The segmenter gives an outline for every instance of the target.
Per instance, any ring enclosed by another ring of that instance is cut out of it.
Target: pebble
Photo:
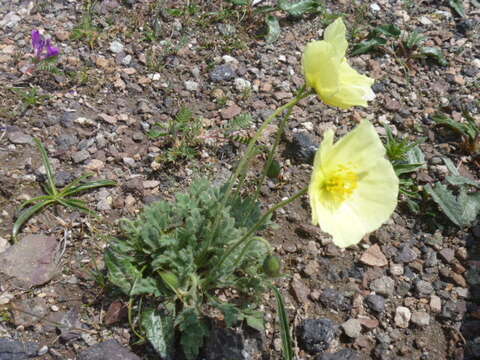
[[[441,250],[440,250],[439,254],[447,263],[451,263],[455,257],[455,253],[454,249],[449,248],[445,248]]]
[[[7,132],[7,136],[10,142],[14,144],[34,144],[33,139],[31,136],[19,131],[14,131],[12,132]]]
[[[234,85],[237,91],[241,92],[244,91],[249,90],[251,89],[251,85],[250,81],[247,80],[242,78],[236,78],[234,81]]]
[[[365,300],[369,308],[374,311],[378,313],[382,313],[384,311],[385,307],[385,298],[379,295],[373,294],[366,297]]]
[[[234,104],[226,108],[221,110],[220,113],[221,117],[225,120],[229,120],[240,114],[242,110],[238,105]]]
[[[75,163],[80,163],[86,160],[90,157],[90,153],[86,150],[81,150],[72,154],[72,158]]]
[[[333,309],[339,311],[346,311],[350,310],[351,306],[349,300],[340,292],[334,289],[330,288],[326,288],[321,294],[320,299],[319,299],[323,306],[324,306],[328,309]]]
[[[427,281],[422,280],[418,280],[415,284],[415,288],[418,294],[423,297],[427,296],[433,293],[434,289],[431,283]]]
[[[198,82],[192,81],[185,81],[184,84],[185,88],[189,91],[198,91],[200,88],[200,86]]]
[[[430,316],[427,312],[421,311],[414,311],[411,316],[411,321],[416,325],[421,327],[428,326],[430,323]]]
[[[398,264],[392,263],[390,265],[390,273],[395,276],[399,276],[403,275],[404,271],[404,267],[402,264]]]
[[[135,165],[135,160],[133,158],[129,157],[124,157],[122,160],[124,164],[125,164],[130,167],[134,167]]]
[[[407,246],[403,246],[400,251],[400,252],[396,257],[395,259],[397,263],[409,263],[413,261],[417,258],[417,254],[414,250]]]
[[[210,79],[215,82],[225,81],[233,79],[235,77],[236,73],[235,69],[229,64],[227,63],[228,64],[219,65],[214,68],[210,73]]]
[[[357,319],[350,319],[344,323],[343,322],[342,327],[346,335],[351,338],[356,338],[360,336],[361,334],[361,324],[359,320]]]
[[[407,308],[402,306],[398,306],[396,310],[394,321],[396,326],[402,328],[406,328],[408,327],[411,316],[411,311]]]
[[[336,333],[338,326],[332,320],[325,318],[318,319],[304,319],[297,329],[299,347],[311,354],[319,353],[329,349],[333,341],[336,337]]]
[[[121,42],[117,41],[114,41],[110,43],[110,51],[114,53],[119,53],[123,51],[124,47],[124,46]]]
[[[104,162],[100,160],[96,159],[90,159],[85,166],[85,169],[92,171],[98,171],[104,168]]]
[[[334,353],[323,353],[317,356],[314,360],[361,360],[361,356],[359,352],[347,348],[341,350]]]
[[[373,281],[370,285],[370,289],[381,295],[390,296],[393,294],[394,290],[394,285],[395,283],[393,279],[387,276],[383,276],[383,277],[377,279]]]
[[[292,157],[297,161],[301,163],[313,164],[313,160],[316,152],[318,148],[317,142],[308,133],[302,132],[298,132],[293,135],[290,152]]]
[[[10,11],[10,12],[6,14],[0,22],[0,28],[3,28],[5,31],[5,28],[15,27],[20,21],[22,18],[19,16],[18,16],[16,12],[12,11]]]
[[[432,295],[430,298],[430,304],[429,302],[430,310],[435,313],[440,313],[441,311],[441,298],[436,295]]]
[[[362,255],[360,259],[360,261],[367,265],[380,267],[385,266],[388,264],[387,258],[385,256],[382,252],[378,244],[375,244],[367,249]]]

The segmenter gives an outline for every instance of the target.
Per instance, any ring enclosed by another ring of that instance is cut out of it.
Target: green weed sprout
[[[85,182],[84,180],[91,176],[91,174],[86,174],[76,179],[66,186],[61,190],[57,189],[55,182],[55,176],[45,148],[43,144],[37,139],[34,140],[40,152],[43,164],[45,168],[47,179],[46,185],[43,187],[47,195],[42,195],[26,201],[20,205],[21,212],[13,225],[12,238],[15,240],[21,228],[34,214],[51,205],[59,204],[69,208],[79,210],[88,214],[95,215],[96,213],[88,208],[86,204],[83,200],[71,198],[73,196],[85,191],[106,186],[115,186],[117,182],[110,180],[102,180]]]
[[[463,148],[472,154],[480,153],[480,125],[476,123],[475,119],[466,111],[464,111],[463,114],[466,121],[464,124],[455,120],[442,113],[435,114],[432,118],[438,126],[445,126],[450,128],[456,132],[461,136],[462,140],[461,144]]]

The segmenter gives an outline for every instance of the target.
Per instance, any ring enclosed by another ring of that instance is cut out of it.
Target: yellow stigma
[[[323,187],[333,201],[338,204],[342,203],[351,196],[356,189],[358,185],[358,177],[357,173],[352,170],[353,166],[350,164],[343,164],[338,166],[332,173],[328,174],[324,183]]]

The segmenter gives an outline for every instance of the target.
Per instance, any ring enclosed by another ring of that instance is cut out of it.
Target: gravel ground
[[[292,20],[280,13],[282,29],[278,42],[269,45],[259,35],[264,18],[220,1],[190,1],[192,11],[185,11],[186,1],[166,1],[158,8],[153,0],[100,0],[93,8],[91,26],[86,25],[85,0],[0,1],[0,238],[1,288],[0,359],[114,359],[155,359],[150,347],[137,345],[124,314],[124,302],[111,297],[91,271],[103,269],[102,253],[118,219],[136,215],[144,205],[159,199],[171,199],[174,192],[185,188],[195,177],[206,176],[219,183],[226,179],[244,147],[224,130],[238,114],[251,113],[252,127],[235,133],[235,138],[247,137],[272,110],[289,101],[302,82],[301,55],[306,42],[319,38],[331,14],[342,14],[356,44],[376,25],[395,24],[406,32],[418,31],[426,37],[425,45],[439,47],[449,64],[443,67],[434,61],[383,50],[349,58],[353,67],[377,80],[373,88],[377,96],[369,107],[344,111],[324,105],[315,96],[304,100],[293,111],[280,160],[283,173],[261,189],[265,208],[307,184],[312,154],[327,128],[335,128],[338,136],[346,133],[363,117],[371,120],[382,136],[387,123],[396,135],[415,141],[421,137],[426,166],[410,176],[419,187],[444,180],[449,171],[441,158],[449,158],[463,176],[480,181],[478,152],[465,150],[456,134],[433,123],[432,115],[440,110],[455,120],[464,121],[462,111],[466,109],[476,121],[480,121],[478,93],[480,65],[479,10],[477,1],[463,1],[467,16],[461,19],[446,1],[325,1],[324,13]],[[311,225],[307,198],[292,204],[275,216],[280,228],[265,234],[282,257],[286,278],[279,281],[295,333],[298,359],[480,359],[480,223],[461,229],[449,221],[423,191],[418,214],[413,213],[402,199],[391,220],[356,246],[342,250],[332,244],[330,237]],[[103,216],[96,218],[59,208],[39,212],[22,230],[24,249],[10,249],[11,230],[21,202],[40,194],[45,172],[33,138],[43,141],[56,171],[56,184],[61,187],[85,172],[93,172],[95,179],[112,179],[120,184],[87,193],[80,197]],[[204,359],[281,359],[273,296],[269,294],[261,306],[266,320],[266,334],[252,334],[243,329],[216,329],[203,354]],[[58,73],[31,67],[31,29],[42,29],[60,50]],[[189,108],[199,128],[193,139],[188,136],[191,124],[170,136],[151,138],[147,133],[158,123],[171,123],[182,108]]]

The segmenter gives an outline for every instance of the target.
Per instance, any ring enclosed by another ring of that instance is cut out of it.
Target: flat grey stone
[[[107,340],[107,341],[100,343],[94,345],[83,351],[78,355],[77,360],[140,360],[142,359],[122,346],[115,340]]]

